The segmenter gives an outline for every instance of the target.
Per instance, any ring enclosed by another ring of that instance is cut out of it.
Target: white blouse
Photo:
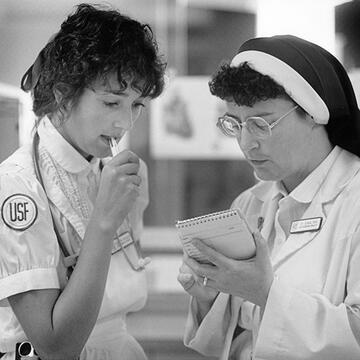
[[[62,289],[66,284],[65,270],[62,256],[53,227],[49,205],[51,206],[57,228],[66,247],[71,255],[79,252],[98,188],[101,173],[100,160],[95,158],[89,162],[78,153],[60,134],[48,119],[44,118],[40,124],[38,131],[40,139],[38,160],[46,191],[46,195],[35,175],[31,146],[27,145],[19,149],[0,165],[0,199],[1,209],[0,230],[0,352],[13,352],[17,341],[25,341],[26,337],[7,300],[9,296],[27,291],[54,288]],[[125,313],[140,309],[145,303],[147,295],[146,276],[144,271],[134,271],[126,260],[122,250],[112,255],[103,301],[98,320],[116,317],[120,328],[126,332]],[[145,163],[141,161],[139,174],[142,178],[139,198],[128,217],[128,221],[123,223],[119,229],[118,235],[130,229],[135,240],[139,240],[142,229],[142,215],[148,203],[147,170]],[[125,250],[132,260],[137,258],[136,247],[130,246]],[[99,334],[95,325],[94,334]]]

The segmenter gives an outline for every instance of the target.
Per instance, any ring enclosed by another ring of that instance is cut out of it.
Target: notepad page
[[[223,211],[177,222],[176,226],[185,251],[190,256],[201,262],[207,262],[204,257],[192,243],[192,238],[197,238],[203,240],[208,245],[216,249],[228,257],[239,258],[250,258],[254,253],[254,244],[245,220],[242,218],[238,209],[232,209]],[[248,238],[251,237],[250,241],[241,241]]]

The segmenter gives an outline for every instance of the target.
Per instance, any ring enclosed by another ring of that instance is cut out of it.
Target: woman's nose
[[[252,134],[249,132],[246,126],[244,126],[241,131],[241,135],[237,137],[237,140],[240,147],[243,152],[248,152],[259,147],[259,143],[257,137]]]
[[[117,128],[121,128],[125,130],[130,130],[132,127],[134,123],[134,115],[131,110],[126,113],[123,113],[119,115],[118,119],[114,122],[114,127]]]

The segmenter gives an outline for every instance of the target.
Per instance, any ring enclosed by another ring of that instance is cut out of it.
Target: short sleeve
[[[28,291],[50,288],[59,288],[59,282],[57,272],[57,267],[59,260],[59,249],[55,233],[53,229],[51,216],[46,195],[35,177],[22,172],[0,174],[0,204],[1,208],[0,231],[0,306],[7,306],[6,300],[9,296]]]

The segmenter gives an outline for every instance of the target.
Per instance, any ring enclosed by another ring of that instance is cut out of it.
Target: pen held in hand
[[[119,146],[119,142],[114,137],[110,137],[108,141],[111,151],[113,158],[121,152],[121,150]],[[139,159],[134,153],[128,152],[129,154],[127,162],[132,163],[139,163]]]
[[[257,229],[260,233],[263,227],[264,222],[264,218],[263,217],[259,217],[258,220]]]
[[[111,151],[113,157],[117,155],[119,153],[118,144],[115,138],[111,137],[109,140],[109,144]]]

